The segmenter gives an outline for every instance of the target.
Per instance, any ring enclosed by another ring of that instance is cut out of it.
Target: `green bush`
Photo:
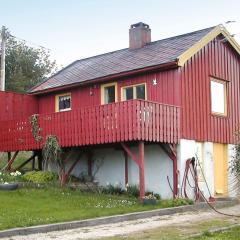
[[[162,199],[161,198],[160,194],[155,193],[153,194],[156,199],[158,200]]]
[[[126,189],[126,192],[128,196],[137,198],[139,197],[140,189],[139,191],[139,186],[137,185],[128,185]]]
[[[193,200],[189,199],[177,198],[179,199],[174,199],[168,200],[168,203],[170,207],[174,207],[186,205],[192,205],[194,203]]]
[[[124,191],[121,186],[118,185],[114,186],[111,184],[107,185],[106,187],[102,187],[101,189],[101,193],[105,194],[120,195],[124,193]]]
[[[0,170],[0,183],[6,183],[21,182],[22,180],[22,173],[18,171],[14,172],[1,172]]]
[[[45,172],[41,171],[30,171],[32,172],[27,172],[27,173],[23,175],[23,179],[28,182],[37,183],[47,183],[55,181],[59,178],[58,177],[56,173],[48,171]]]
[[[150,195],[154,196],[156,200],[160,200],[161,198],[160,194],[156,193],[155,193],[152,191],[146,191],[145,194],[145,196],[149,196]]]

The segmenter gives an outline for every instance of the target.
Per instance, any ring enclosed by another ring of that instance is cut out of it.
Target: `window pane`
[[[211,81],[211,98],[212,112],[220,113],[224,114],[225,112],[225,88],[224,90],[225,85],[222,83],[214,81]]]
[[[110,87],[105,87],[104,91],[104,95],[106,96],[104,96],[105,104],[110,103],[116,102],[115,101],[115,86],[108,86]]]
[[[133,99],[133,87],[128,87],[130,88],[126,88],[124,89],[125,95],[125,100],[128,100]]]
[[[139,99],[144,99],[145,101],[145,85],[139,85],[137,86],[136,87],[136,98]]]
[[[60,96],[59,99],[59,111],[65,110],[66,109],[70,109],[71,107],[71,96],[69,95],[65,95],[67,96]]]

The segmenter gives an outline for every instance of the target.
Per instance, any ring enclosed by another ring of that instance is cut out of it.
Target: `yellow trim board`
[[[104,95],[104,91],[106,87],[115,86],[115,102],[119,101],[118,100],[118,93],[117,82],[110,82],[112,83],[102,84],[101,87],[101,103],[102,105],[106,104],[105,102]]]
[[[186,51],[183,53],[177,58],[178,62],[178,66],[183,66],[186,62],[188,60],[201,49],[211,41],[217,36],[220,34],[222,34],[232,46],[238,53],[240,56],[240,46],[236,41],[226,29],[223,25],[218,25],[210,32],[206,35],[199,41],[196,43]]]
[[[214,167],[214,184],[215,196],[228,196],[228,145],[226,144],[217,143],[213,143],[213,147]]]

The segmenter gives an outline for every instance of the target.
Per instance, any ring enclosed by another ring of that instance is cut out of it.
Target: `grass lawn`
[[[204,240],[208,239],[213,240],[235,240],[240,239],[240,235],[239,237],[240,231],[240,227],[238,226],[225,231],[213,233],[206,232],[201,236],[193,238],[190,239],[193,240]]]
[[[129,198],[125,196],[118,196],[88,193],[84,193],[67,189],[57,188],[31,189],[27,189],[23,188],[15,191],[0,191],[0,230],[17,227],[30,226],[64,221],[77,220],[112,215],[127,213],[136,211],[140,211],[181,205],[181,203],[172,200],[164,201],[160,201],[156,206],[144,206],[138,202],[138,200],[134,198]]]
[[[148,229],[141,231],[138,233],[129,234],[129,235],[111,237],[101,238],[103,240],[126,240],[124,239],[133,240],[143,240],[147,239],[156,240],[179,240],[183,239],[194,240],[203,240],[207,239],[214,240],[233,240],[240,239],[239,237],[240,227],[234,228],[225,232],[213,233],[209,233],[209,230],[219,228],[230,226],[235,223],[230,219],[221,219],[216,220],[204,220],[201,222],[196,222],[177,225],[169,226],[153,229]],[[198,237],[188,237],[197,233],[203,234]]]

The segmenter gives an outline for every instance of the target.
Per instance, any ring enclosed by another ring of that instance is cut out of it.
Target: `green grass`
[[[204,232],[202,236],[196,237],[195,238],[191,238],[191,240],[207,240],[205,239],[214,240],[235,240],[240,239],[239,232],[240,234],[240,227],[238,226],[225,231],[222,231],[213,233],[207,232],[209,231]]]
[[[138,200],[134,198],[129,198],[125,196],[118,196],[88,193],[84,193],[67,189],[56,188],[35,189],[21,189],[14,191],[0,191],[0,230],[17,227],[31,226],[35,225],[51,223],[74,220],[79,220],[97,217],[147,210],[168,207],[181,204],[182,203],[171,201],[162,201],[154,206],[144,206],[138,202]]]
[[[12,165],[14,168],[19,166],[19,165],[25,161],[30,157],[32,153],[31,151],[27,152],[26,152],[22,151],[24,152],[19,152],[17,156],[17,157],[13,163],[13,165]],[[7,163],[7,153],[0,152],[0,169],[2,169]],[[32,162],[30,161],[29,163],[24,166],[24,170],[30,170],[32,166]],[[13,157],[13,152],[12,155]]]
[[[131,240],[143,240],[147,239],[156,240],[177,240],[182,239],[195,240],[212,239],[208,238],[210,229],[214,229],[219,228],[230,226],[235,223],[235,220],[229,219],[217,219],[215,220],[203,220],[199,222],[195,222],[191,223],[191,222],[182,223],[178,225],[175,224],[171,226],[166,226],[153,229],[148,229],[141,231],[137,233],[134,233],[127,235],[110,237],[102,238],[102,240],[122,240],[126,239]],[[199,233],[204,235],[200,237],[190,238],[188,237],[194,234],[198,234]],[[236,239],[240,239],[238,238],[215,238],[218,239],[225,239],[229,240]]]

